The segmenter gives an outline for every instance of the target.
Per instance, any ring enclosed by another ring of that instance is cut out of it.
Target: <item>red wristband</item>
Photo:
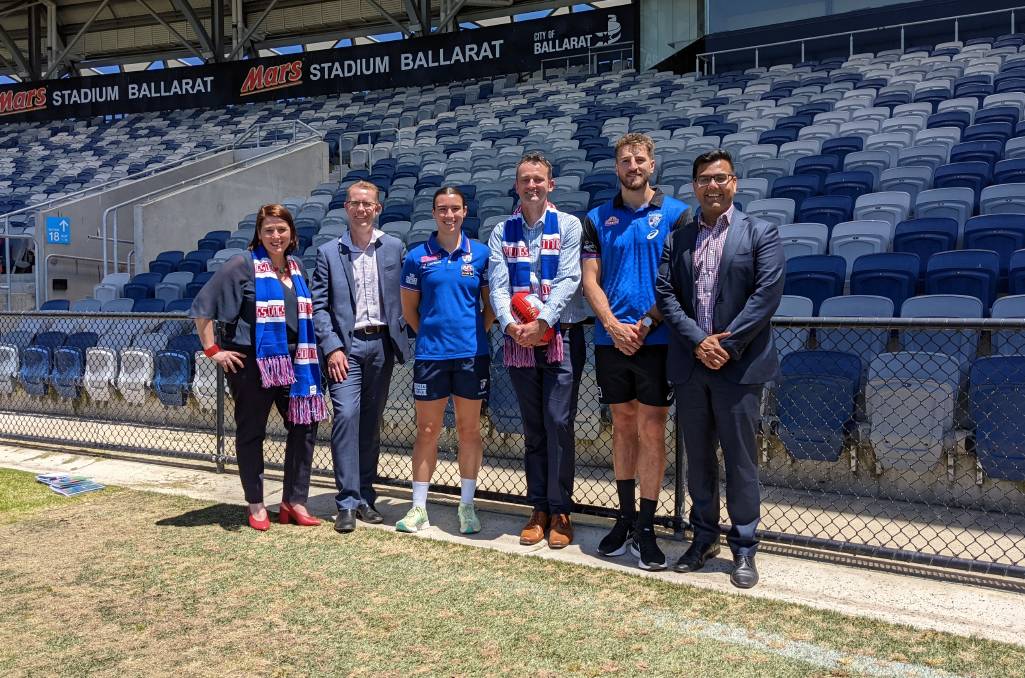
[[[222,350],[220,346],[215,343],[208,348],[204,349],[204,355],[211,358]]]

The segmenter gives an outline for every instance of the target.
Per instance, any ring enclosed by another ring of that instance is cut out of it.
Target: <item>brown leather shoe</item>
[[[572,542],[573,536],[573,530],[570,519],[569,514],[553,514],[549,533],[548,544],[551,549],[559,549],[564,548]]]
[[[535,509],[521,532],[520,539],[520,544],[529,546],[534,545],[542,541],[545,537],[545,532],[549,525],[549,514]]]

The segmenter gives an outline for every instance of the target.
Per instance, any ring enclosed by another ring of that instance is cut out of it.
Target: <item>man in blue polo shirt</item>
[[[674,395],[665,375],[668,335],[655,302],[655,284],[663,244],[669,232],[690,219],[687,205],[654,189],[648,184],[655,171],[654,142],[648,135],[630,133],[616,143],[616,169],[621,191],[613,200],[591,210],[583,222],[582,253],[582,280],[584,293],[598,320],[595,333],[595,359],[600,401],[610,406],[613,423],[613,462],[621,511],[613,528],[598,546],[600,555],[619,556],[629,549],[642,569],[657,570],[666,568],[665,556],[656,543],[653,522],[665,469],[665,421]],[[636,478],[640,479],[640,512],[635,511]]]

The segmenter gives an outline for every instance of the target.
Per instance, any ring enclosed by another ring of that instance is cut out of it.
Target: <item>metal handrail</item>
[[[954,21],[954,40],[958,41],[958,20],[982,16],[1010,13],[1011,23],[1011,33],[1015,32],[1015,11],[1025,9],[1025,5],[981,12],[954,15],[945,17],[906,22],[864,29],[860,29],[773,42],[741,47],[710,51],[697,54],[695,58],[695,72],[700,75],[702,61],[710,57],[711,73],[715,74],[715,56],[719,54],[727,54],[755,50],[755,67],[758,68],[758,50],[765,48],[786,45],[800,44],[802,49],[802,62],[804,58],[804,43],[809,41],[843,37],[850,37],[850,54],[854,55],[854,35],[900,28],[901,32],[901,49],[904,49],[904,29],[908,27]]]
[[[263,158],[280,150],[276,147],[272,147],[267,151],[253,156],[187,179],[172,185],[163,187],[142,195],[134,197],[105,209],[102,216],[101,232],[103,261],[103,276],[108,273],[108,263],[107,250],[108,230],[107,226],[109,214],[113,211],[112,258],[117,261],[118,227],[117,210],[135,202],[154,196],[172,188],[179,188],[193,182],[230,169],[241,167],[252,161]],[[257,124],[252,126],[236,139],[236,143],[240,143],[262,125]],[[305,123],[301,123],[316,136],[322,139],[324,134]],[[292,144],[297,143],[296,135],[294,130]],[[306,136],[301,140],[306,141],[310,136]]]

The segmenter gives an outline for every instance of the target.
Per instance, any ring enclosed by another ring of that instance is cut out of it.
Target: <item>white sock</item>
[[[427,497],[428,495],[429,482],[421,482],[413,481],[413,506],[415,507],[426,508]]]
[[[465,504],[471,504],[473,503],[476,486],[476,479],[461,478],[461,502]]]

